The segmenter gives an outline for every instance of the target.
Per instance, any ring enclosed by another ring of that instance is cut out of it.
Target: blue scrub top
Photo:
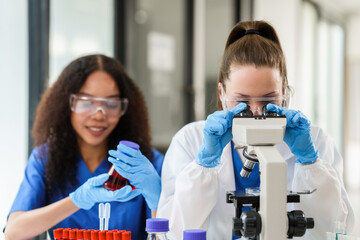
[[[107,173],[112,164],[106,158],[93,173],[90,172],[80,155],[77,164],[77,174],[78,184],[71,189],[68,189],[64,197],[59,190],[54,192],[48,200],[46,195],[44,178],[45,162],[40,159],[46,159],[46,156],[39,156],[39,148],[35,148],[30,155],[25,171],[25,176],[21,184],[18,192],[9,214],[16,211],[27,211],[43,207],[60,200],[67,196],[90,178],[103,173]],[[132,239],[146,239],[145,225],[146,219],[151,217],[151,211],[146,204],[145,200],[141,194],[130,201],[124,202],[111,202],[111,210],[109,222],[109,230],[114,229],[131,231]],[[53,239],[53,229],[60,228],[95,229],[99,229],[98,204],[95,204],[91,209],[87,210],[80,209],[75,213],[62,221],[49,230],[49,234]],[[164,157],[161,153],[153,148],[152,163],[160,176],[161,170]]]

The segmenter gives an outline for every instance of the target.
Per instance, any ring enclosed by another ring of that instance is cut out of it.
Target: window
[[[50,0],[50,43],[49,48],[50,52],[49,61],[49,76],[50,84],[56,80],[63,68],[76,58],[84,55],[100,53],[109,56],[114,56],[114,33],[113,35],[114,23],[113,0],[94,0],[90,1],[86,0]]]

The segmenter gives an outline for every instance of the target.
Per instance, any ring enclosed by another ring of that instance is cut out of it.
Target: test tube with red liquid
[[[109,176],[110,175],[108,180],[103,184],[104,188],[105,188],[108,190],[114,191],[119,189],[127,185],[128,185],[132,186],[133,191],[135,188],[135,187],[130,184],[129,180],[123,177],[119,174],[116,171],[113,164],[108,172]],[[130,141],[123,140],[118,143],[121,144],[122,144],[137,150],[140,148],[138,144],[135,143]]]

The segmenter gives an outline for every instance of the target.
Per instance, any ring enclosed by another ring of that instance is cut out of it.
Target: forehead
[[[267,94],[276,91],[281,92],[282,86],[282,79],[279,70],[275,68],[267,67],[257,67],[253,65],[245,65],[247,66],[239,65],[232,65],[230,68],[229,78],[226,82],[226,92],[233,92],[245,95],[254,96],[259,96]]]
[[[112,76],[107,73],[103,71],[96,71],[89,75],[83,85],[78,92],[94,96],[101,97],[105,97],[113,95],[117,95],[119,94],[119,90],[117,85],[115,81]]]

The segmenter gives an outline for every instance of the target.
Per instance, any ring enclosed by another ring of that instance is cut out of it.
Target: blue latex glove
[[[102,186],[109,177],[108,173],[105,173],[89,179],[83,184],[73,192],[69,195],[71,199],[77,207],[87,210],[93,207],[94,204],[98,202],[104,202],[117,201],[124,202],[129,200],[139,195],[141,192],[132,191],[132,186],[126,186],[118,190],[114,191],[108,191]]]
[[[161,190],[161,181],[159,175],[152,164],[140,151],[129,147],[119,143],[118,147],[118,151],[112,150],[109,151],[110,156],[108,159],[114,166],[116,171],[125,178],[127,178],[130,182],[136,189],[133,191],[138,191],[142,193],[150,209],[156,210],[159,201]]]
[[[280,115],[285,115],[287,119],[287,124],[284,139],[285,142],[289,147],[291,151],[297,158],[296,162],[303,164],[307,164],[315,162],[319,156],[318,152],[315,148],[311,136],[311,123],[305,116],[302,112],[284,108],[271,104],[267,104],[267,110],[275,112]]]
[[[208,168],[212,168],[218,166],[220,163],[220,158],[222,154],[223,148],[230,142],[233,137],[231,129],[232,125],[233,116],[241,112],[246,109],[247,105],[245,103],[241,103],[237,105],[237,106],[230,110],[217,111],[212,114],[208,115],[204,128],[204,135],[201,147],[196,156],[196,161],[198,164]]]

